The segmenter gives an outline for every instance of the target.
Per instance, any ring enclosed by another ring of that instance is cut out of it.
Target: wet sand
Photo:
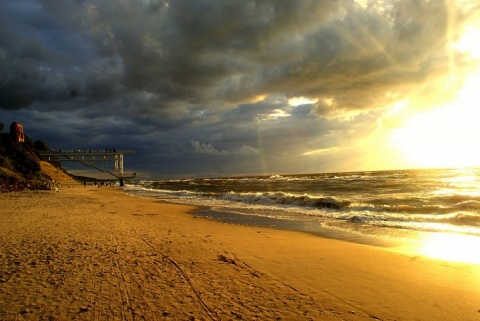
[[[480,266],[437,260],[383,248],[324,238],[304,233],[221,223],[189,214],[195,208],[130,197],[118,189],[87,187],[63,188],[59,193],[49,191],[0,194],[0,320],[480,320]]]

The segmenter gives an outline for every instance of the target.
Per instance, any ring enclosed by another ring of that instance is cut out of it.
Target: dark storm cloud
[[[333,98],[335,103],[331,106],[343,109],[363,109],[380,107],[386,103],[385,94],[392,91],[404,92],[421,83],[434,71],[448,67],[446,42],[447,14],[444,4],[436,1],[422,2],[399,1],[393,2],[395,6],[389,13],[381,14],[366,11],[355,6],[345,6],[345,19],[336,19],[319,27],[316,31],[305,36],[300,43],[298,58],[279,66],[268,82],[271,88],[293,95],[321,98]],[[322,114],[327,111],[319,107],[318,112]]]
[[[51,139],[63,148],[83,143],[136,145],[164,156],[170,152],[169,164],[181,163],[171,155],[209,156],[250,155],[267,150],[275,154],[289,145],[292,149],[330,147],[326,141],[330,131],[340,131],[352,124],[330,121],[348,114],[368,113],[402,98],[435,76],[441,78],[455,62],[461,68],[460,58],[449,54],[448,41],[457,38],[462,22],[479,7],[472,5],[468,8],[448,6],[442,1],[364,1],[365,7],[352,0],[267,0],[263,1],[163,0],[124,1],[76,0],[2,0],[0,4],[0,114],[28,124],[38,138]],[[293,108],[286,100],[300,95],[318,102]],[[51,128],[61,123],[54,133]]]
[[[22,1],[3,1],[2,8],[0,66],[2,73],[0,85],[0,107],[12,109],[26,107],[37,101],[48,103],[73,99],[119,99],[142,95],[148,98],[145,102],[150,112],[161,117],[185,116],[195,106],[208,103],[210,108],[226,108],[260,94],[282,93],[291,96],[300,95],[315,98],[333,98],[340,109],[363,109],[381,105],[388,91],[405,91],[424,80],[435,70],[446,67],[447,8],[443,2],[396,1],[380,10],[378,5],[364,9],[350,1],[185,1],[145,1],[139,2],[26,0]]]

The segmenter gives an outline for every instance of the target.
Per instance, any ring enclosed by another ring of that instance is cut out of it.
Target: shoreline
[[[63,189],[59,192],[27,192],[0,194],[2,206],[0,232],[0,320],[103,320],[107,319],[140,320],[411,320],[480,320],[480,266],[456,263],[400,253],[385,248],[332,239],[306,233],[253,226],[245,226],[223,223],[195,215],[195,207],[165,203],[157,200],[134,197],[119,189],[77,187]]]
[[[166,204],[195,207],[193,211],[188,214],[200,217],[221,223],[230,224],[241,226],[262,227],[282,231],[288,231],[308,234],[324,238],[380,247],[385,248],[404,248],[407,242],[403,242],[398,239],[387,238],[378,236],[362,234],[344,230],[325,227],[320,226],[318,221],[290,220],[267,217],[254,215],[240,214],[232,212],[215,210],[210,206],[206,205],[201,206],[187,203],[189,202],[172,202],[164,199],[137,195],[135,193],[125,192],[126,195],[131,197],[155,201]]]
[[[247,215],[213,210],[207,207],[194,210],[191,214],[222,223],[245,226],[260,227],[283,231],[288,231],[308,234],[319,237],[365,245],[377,246],[383,248],[398,248],[403,246],[407,243],[395,240],[341,230],[319,226],[318,221],[311,221],[289,220],[272,218],[253,215]],[[188,206],[188,204],[183,204]]]
[[[401,252],[408,255],[414,255],[415,249],[421,246],[422,242],[421,239],[427,238],[429,234],[437,234],[437,232],[418,231],[408,230],[400,231],[397,229],[389,229],[389,235],[370,234],[345,230],[337,228],[320,226],[318,221],[294,220],[283,219],[254,215],[242,214],[226,211],[214,210],[211,206],[190,204],[187,202],[175,202],[159,198],[138,195],[125,190],[125,194],[131,197],[155,201],[161,203],[184,206],[190,206],[195,208],[190,214],[221,223],[243,226],[262,227],[282,231],[289,231],[293,232],[304,233],[323,238],[379,247]]]

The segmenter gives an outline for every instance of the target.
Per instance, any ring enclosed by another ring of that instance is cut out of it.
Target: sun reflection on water
[[[431,234],[424,239],[420,248],[420,253],[426,256],[433,258],[450,261],[468,263],[480,265],[480,237],[475,236],[449,233],[437,233],[435,234]]]

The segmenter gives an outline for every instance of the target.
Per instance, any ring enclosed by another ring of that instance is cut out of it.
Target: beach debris
[[[247,263],[243,262],[244,266],[248,268],[250,272],[251,275],[255,277],[259,278],[261,277],[261,273],[258,271],[254,269],[249,265]],[[298,292],[295,288],[294,290]]]
[[[80,313],[84,313],[89,311],[89,307],[87,306],[84,306],[80,307],[79,311]]]
[[[219,254],[218,257],[219,260],[226,263],[237,265],[236,261],[233,259],[228,258],[224,255],[223,254]]]
[[[243,318],[242,314],[234,311],[231,311],[231,315],[233,316],[238,320],[242,320]]]
[[[350,222],[356,223],[360,223],[363,222],[362,218],[356,215],[351,217],[347,220]]]

